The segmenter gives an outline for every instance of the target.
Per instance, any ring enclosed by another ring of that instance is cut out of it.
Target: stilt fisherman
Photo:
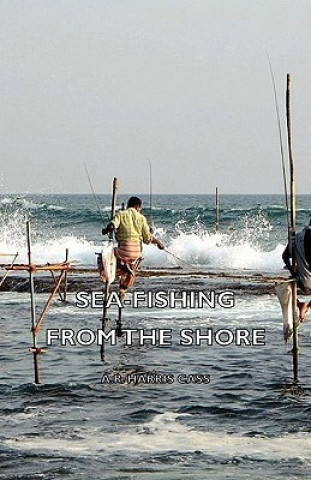
[[[109,224],[102,230],[102,234],[106,235],[115,230],[115,235],[119,245],[114,250],[117,262],[116,276],[120,277],[119,290],[119,297],[123,298],[127,289],[133,285],[135,280],[137,269],[142,259],[142,243],[147,244],[152,243],[162,250],[165,248],[165,245],[150,232],[147,220],[141,212],[142,208],[142,202],[140,198],[136,197],[131,197],[128,201],[126,210],[122,210],[117,213]]]
[[[298,286],[303,294],[310,294],[311,288],[311,219],[309,225],[295,235],[295,250],[297,266],[296,272],[293,270],[290,261],[292,257],[291,249],[288,244],[284,251],[282,257],[286,267],[290,272],[294,278],[296,278],[298,282]],[[302,301],[298,300],[299,316],[300,322],[304,321],[308,310],[311,306],[311,301]]]

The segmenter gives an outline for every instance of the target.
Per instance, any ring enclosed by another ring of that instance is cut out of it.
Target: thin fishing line
[[[273,86],[274,94],[275,105],[279,135],[280,145],[281,160],[282,166],[283,182],[284,188],[287,217],[287,222],[288,232],[290,229],[289,211],[288,198],[287,181],[286,176],[286,172],[284,156],[283,143],[282,131],[281,127],[280,114],[276,90],[276,84],[271,62],[268,52],[266,50],[267,59],[269,64],[269,68]]]
[[[85,160],[84,162],[84,166],[85,170],[88,180],[90,186],[95,202],[97,209],[101,217],[103,225],[104,223],[105,225],[105,219],[104,221],[103,215],[100,209],[95,192],[93,187],[92,184],[89,173],[87,167]]]
[[[192,265],[183,260],[179,257],[173,253],[166,249],[164,249],[165,252],[173,257],[177,260],[181,262],[190,268],[195,268]]]

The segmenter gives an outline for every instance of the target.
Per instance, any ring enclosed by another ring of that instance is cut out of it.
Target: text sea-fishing
[[[129,305],[133,308],[138,308],[141,306],[148,308],[202,308],[206,307],[215,309],[217,305],[223,308],[233,308],[235,304],[234,292],[228,290],[220,292],[214,290],[206,291],[191,291],[187,290],[175,291],[152,291],[136,290],[127,298],[122,303],[116,291],[111,292],[108,297],[107,304],[107,308],[114,306],[121,308],[125,305]],[[103,291],[97,291],[89,292],[81,291],[76,294],[76,306],[79,308],[103,308]]]

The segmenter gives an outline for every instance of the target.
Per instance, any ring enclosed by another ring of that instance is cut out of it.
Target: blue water
[[[182,479],[186,478],[207,479],[310,478],[311,455],[310,348],[310,328],[308,320],[300,328],[299,376],[302,389],[292,389],[292,356],[283,342],[280,307],[274,295],[250,295],[243,292],[235,294],[235,306],[230,309],[220,307],[158,309],[142,305],[137,309],[126,307],[123,317],[123,328],[144,329],[147,333],[151,328],[172,330],[172,346],[139,345],[136,336],[132,345],[126,347],[124,336],[114,345],[105,345],[105,359],[101,361],[98,344],[62,346],[57,341],[39,357],[41,384],[34,386],[32,356],[27,350],[31,345],[28,293],[4,292],[0,293],[1,348],[0,353],[0,479]],[[222,272],[232,268],[241,275],[247,269],[280,274],[282,267],[279,255],[286,242],[286,217],[281,196],[225,196],[221,201],[221,232],[213,233],[213,198],[209,196],[155,196],[153,216],[159,233],[169,246],[184,259],[200,267]],[[53,257],[62,259],[64,247],[69,243],[82,265],[92,265],[94,252],[101,244],[101,223],[91,196],[21,196],[18,200],[6,195],[0,200],[2,227],[0,237],[1,250],[19,250],[24,256],[25,243],[23,217],[32,214],[33,246],[39,261],[50,261]],[[100,329],[101,309],[76,307],[76,292],[72,292],[66,306],[56,299],[42,325],[38,338],[39,346],[46,347],[46,328]],[[265,329],[265,345],[185,346],[179,344],[180,329]],[[101,379],[119,374],[124,379],[128,374],[155,373],[174,376],[174,383],[142,384],[106,384]],[[183,288],[206,291],[214,287],[209,278],[193,276],[179,281]],[[307,222],[309,197],[300,197],[298,204],[299,226]],[[179,383],[178,375],[210,375],[210,383]],[[161,252],[150,246],[146,265],[157,266]],[[174,285],[169,278],[161,277],[156,279],[158,288],[169,289]],[[37,315],[41,310],[47,297],[40,292],[36,297]],[[144,278],[139,286],[147,290],[154,284],[154,278]],[[108,328],[114,328],[118,311],[112,307]],[[100,198],[105,215],[109,207],[109,197]]]

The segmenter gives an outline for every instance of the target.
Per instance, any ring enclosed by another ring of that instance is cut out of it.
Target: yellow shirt
[[[135,241],[139,242],[142,240],[145,244],[149,244],[153,237],[150,233],[150,230],[146,218],[139,212],[134,208],[131,207],[125,210],[119,211],[114,217],[112,221],[114,225],[117,232],[116,236],[118,241]]]

